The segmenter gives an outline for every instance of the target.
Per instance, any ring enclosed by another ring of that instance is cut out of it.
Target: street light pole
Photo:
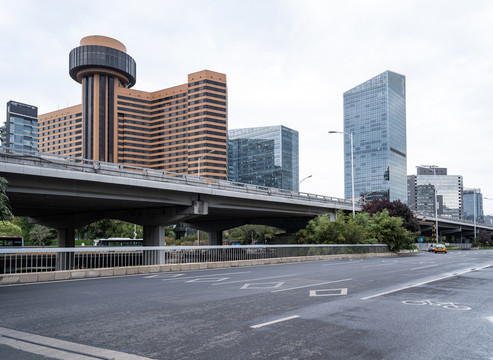
[[[198,177],[200,180],[200,164],[201,160],[210,154],[216,151],[214,150],[212,150],[210,151],[204,155],[199,158],[198,159]]]
[[[338,131],[329,131],[328,134],[337,133],[342,134],[350,138],[351,156],[351,171],[352,191],[352,205],[353,219],[355,216],[355,205],[354,184],[354,162],[353,137],[353,133],[350,133]]]
[[[301,185],[302,182],[312,177],[314,175],[310,175],[306,177],[299,181],[299,185]]]
[[[216,150],[212,150],[207,153],[200,157],[199,156],[198,163],[198,178],[200,181],[200,164],[201,160],[207,156],[215,151]],[[197,246],[200,246],[200,229],[197,229]]]
[[[476,234],[476,189],[474,189],[473,198],[474,214],[474,237],[475,239],[477,235]]]

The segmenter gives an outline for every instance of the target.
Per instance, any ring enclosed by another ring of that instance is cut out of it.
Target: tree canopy
[[[1,222],[0,223],[0,236],[22,236],[22,230],[19,226],[7,221],[3,221]]]
[[[389,211],[385,209],[372,215],[368,213],[357,213],[354,218],[352,215],[345,215],[342,211],[338,213],[335,220],[331,222],[328,213],[310,220],[305,230],[298,231],[297,238],[298,243],[315,244],[354,244],[377,243],[386,243],[389,247],[390,251],[396,252],[403,249],[407,249],[411,248],[414,238],[414,233],[409,231],[404,227],[402,218],[390,216]]]
[[[5,178],[1,177],[0,178],[0,221],[4,222],[6,221],[10,221],[13,217],[12,211],[11,210],[10,203],[7,194],[7,188],[8,182]]]
[[[419,232],[420,230],[419,222],[418,222],[410,208],[399,200],[392,201],[392,202],[386,199],[373,199],[372,201],[364,205],[362,211],[370,214],[374,214],[387,210],[391,217],[400,217],[403,221],[403,225],[408,231],[413,232]]]

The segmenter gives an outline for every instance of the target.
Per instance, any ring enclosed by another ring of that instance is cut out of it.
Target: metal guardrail
[[[278,197],[321,202],[326,203],[352,206],[352,200],[320,195],[262,186],[203,177],[198,178],[197,176],[151,169],[114,163],[110,163],[87,159],[79,158],[29,151],[25,151],[3,147],[0,147],[0,162],[37,166],[42,167],[94,173],[121,177],[189,185],[254,194],[275,196]]]
[[[323,255],[378,253],[385,253],[389,251],[386,244],[344,244],[320,245],[260,245],[240,246],[236,245],[228,246],[175,246],[153,247],[88,247],[66,248],[41,247],[23,248],[0,248],[0,273],[5,274],[48,272],[60,270],[113,268],[149,265],[158,265],[233,261]]]
[[[471,249],[472,245],[471,243],[444,243],[447,247],[447,248],[451,247],[456,248],[462,250],[467,250]],[[430,245],[435,243],[415,243],[416,247],[421,251],[427,251]]]

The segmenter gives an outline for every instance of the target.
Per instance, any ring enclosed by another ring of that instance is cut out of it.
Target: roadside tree
[[[365,204],[362,211],[371,214],[375,214],[384,210],[388,210],[389,215],[392,217],[399,217],[403,219],[403,225],[408,231],[413,232],[419,232],[420,228],[418,220],[415,218],[414,214],[409,207],[405,204],[398,200],[392,201],[392,202],[386,199],[374,199],[370,202]]]
[[[12,223],[13,222],[4,221],[0,223],[0,236],[22,236],[22,229],[18,226]]]
[[[7,194],[7,188],[8,182],[5,178],[1,177],[0,178],[0,221],[4,222],[6,221],[10,221],[13,217],[9,201]]]

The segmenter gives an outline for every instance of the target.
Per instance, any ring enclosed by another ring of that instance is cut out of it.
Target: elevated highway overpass
[[[209,244],[216,245],[222,244],[222,231],[245,224],[263,224],[284,229],[288,232],[294,232],[305,227],[308,221],[318,215],[329,213],[335,214],[339,210],[352,211],[352,201],[332,197],[205,178],[109,163],[41,154],[25,155],[8,151],[0,148],[0,175],[8,179],[8,194],[14,214],[18,216],[29,216],[32,222],[57,229],[59,247],[74,247],[75,229],[101,219],[108,218],[119,219],[142,225],[144,229],[144,244],[149,246],[164,245],[164,225],[185,222],[197,229],[209,232]],[[493,231],[493,227],[457,220],[438,218],[439,236],[454,237],[454,242],[463,242],[464,238],[473,236],[475,228]],[[418,216],[423,234],[430,236],[435,219]],[[361,206],[357,205],[356,210],[361,212]]]
[[[165,225],[181,222],[185,222],[200,230],[209,231],[210,244],[221,244],[221,235],[223,230],[246,224],[263,224],[285,229],[290,233],[302,229],[311,218],[324,213],[334,213],[338,210],[352,211],[352,201],[324,196],[211,179],[108,163],[46,155],[23,155],[4,152],[0,154],[0,175],[8,179],[8,194],[14,214],[18,216],[29,216],[32,222],[58,229],[59,246],[73,246],[76,228],[104,218],[120,219],[144,226],[144,245],[161,245]]]

